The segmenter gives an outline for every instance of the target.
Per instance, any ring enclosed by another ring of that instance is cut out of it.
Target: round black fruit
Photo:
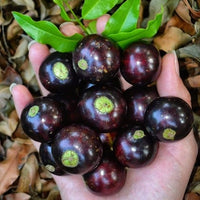
[[[78,82],[78,80],[75,72],[72,65],[72,55],[71,53],[67,53],[53,52],[44,60],[40,67],[39,72],[39,77],[42,84],[47,90],[53,93],[62,93],[66,91],[65,89],[73,89],[77,86]]]
[[[84,174],[94,169],[99,163],[102,157],[103,151],[103,146],[98,135],[94,131],[88,127],[84,125],[73,124],[65,127],[60,130],[57,134],[52,144],[52,153],[54,157],[57,164],[63,169],[69,173],[74,174]]]
[[[120,52],[117,46],[112,42],[108,40],[108,39],[96,34],[92,34],[85,37],[83,39],[78,45],[73,53],[73,65],[75,70],[77,74],[81,79],[86,80],[90,82],[97,83],[95,82],[105,81],[109,79],[115,75],[119,69],[120,65]]]
[[[80,102],[78,104],[81,116],[83,119],[84,123],[86,123],[101,132],[105,132],[113,130],[119,127],[123,121],[125,117],[127,108],[125,99],[123,97],[122,93],[117,88],[109,86],[94,86],[85,91],[85,92],[81,98]]]
[[[144,123],[147,130],[151,135],[161,141],[165,142],[179,140],[183,138],[188,135],[192,128],[193,122],[193,113],[191,107],[183,100],[177,97],[167,96],[165,97],[161,97],[157,98],[150,103],[146,111],[144,119]]]
[[[146,85],[154,81],[155,81],[161,70],[161,57],[158,50],[151,44],[139,43],[134,43],[127,47],[124,51],[122,57],[122,64],[120,68],[121,73],[125,80],[131,84],[134,85]]]
[[[61,128],[63,124],[64,118],[63,108],[61,104],[50,98],[46,97],[37,97],[29,104],[23,109],[21,116],[21,124],[24,131],[28,136],[34,140],[41,142],[47,142],[53,139],[57,131]]]
[[[59,94],[53,93],[48,94],[48,97],[53,99],[63,105],[64,118],[64,122],[66,125],[71,123],[80,122],[80,115],[78,111],[78,104],[79,98],[75,91],[68,91],[64,93],[57,93]]]
[[[155,159],[158,149],[158,142],[151,137],[147,132],[143,126],[139,125],[135,125],[126,129],[120,134],[117,137],[114,143],[113,148],[116,157],[121,164],[127,167],[131,168],[135,168],[142,167],[149,164]]]
[[[106,150],[106,152],[104,152],[102,160],[98,167],[96,168],[92,171],[84,175],[83,178],[88,189],[93,193],[97,195],[102,196],[110,195],[118,193],[123,187],[125,183],[126,179],[127,172],[125,168],[119,163],[113,154],[113,152]]]
[[[148,105],[156,98],[159,97],[156,87],[154,86],[149,87],[145,86],[136,86],[138,87],[133,86],[129,88],[124,92],[124,96],[127,102],[127,120],[130,124],[131,123],[143,124],[144,120],[144,115]]]
[[[52,154],[52,150],[51,143],[41,143],[39,150],[39,153],[42,163],[49,172],[53,174],[61,176],[64,175],[68,174],[64,171],[64,170],[59,167],[55,161],[55,160]]]

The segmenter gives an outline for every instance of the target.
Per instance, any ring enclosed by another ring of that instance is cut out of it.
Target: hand
[[[84,184],[82,177],[78,175],[62,176],[57,176],[53,175],[61,194],[62,200],[98,200],[103,199],[116,200],[121,199],[132,200],[136,199],[155,200],[182,200],[197,155],[197,144],[194,138],[193,131],[188,136],[181,140],[173,143],[160,143],[159,151],[154,161],[148,166],[141,168],[128,170],[127,179],[124,187],[119,193],[106,197],[102,197],[96,196],[89,192]],[[190,95],[179,76],[179,68],[177,59],[175,53],[169,53],[162,58],[162,70],[157,82],[157,88],[160,96],[173,95],[181,98],[191,105],[190,99]],[[21,85],[17,85],[12,88],[12,94],[19,118],[23,109],[33,98],[27,88]],[[35,43],[31,45],[29,52],[29,57],[37,77],[40,64],[50,52],[46,45]],[[63,24],[60,28],[64,35],[71,35],[75,33],[81,31],[78,27],[72,24]],[[97,25],[98,34],[100,34],[104,28],[109,16],[106,15],[99,18]],[[39,84],[43,95],[48,94],[48,91],[43,88],[39,82]],[[38,149],[39,147],[39,143],[34,141],[33,142]],[[127,87],[126,82],[123,87]]]

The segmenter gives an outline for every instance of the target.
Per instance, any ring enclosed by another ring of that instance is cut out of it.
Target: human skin
[[[62,200],[107,200],[105,199],[114,200],[139,200],[182,200],[195,162],[198,150],[193,131],[191,131],[190,134],[180,141],[169,143],[160,143],[158,154],[153,162],[149,165],[141,168],[133,169],[128,169],[127,179],[125,185],[119,193],[106,197],[100,197],[95,195],[88,191],[81,176],[77,175],[59,176],[53,175],[53,177],[56,182],[61,194]],[[186,101],[191,106],[191,99],[190,95],[179,76],[179,70],[178,61],[175,53],[172,52],[165,55],[162,59],[162,68],[161,73],[157,80],[157,88],[160,96],[165,96],[170,95],[179,97]],[[22,110],[33,98],[31,94],[25,86],[21,85],[15,85],[11,90],[18,115],[20,117]],[[31,45],[29,52],[29,58],[35,71],[37,79],[39,67],[43,60],[48,56],[50,52],[46,45],[35,43]],[[104,16],[98,20],[97,27],[98,33],[100,34],[104,28],[109,16]],[[61,27],[63,34],[68,35],[66,31],[69,24],[66,24]],[[48,94],[47,90],[43,88],[38,80],[41,89],[41,93],[44,95]],[[37,149],[39,148],[39,143],[34,141],[33,142]],[[127,88],[128,84],[124,83],[124,87]],[[78,30],[77,27],[73,30]],[[69,25],[73,28],[72,24]]]

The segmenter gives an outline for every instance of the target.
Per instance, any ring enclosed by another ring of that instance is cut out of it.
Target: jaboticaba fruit
[[[121,164],[127,167],[134,168],[142,167],[151,163],[155,158],[157,153],[158,147],[158,142],[155,140],[149,135],[144,127],[140,125],[132,125],[120,132],[117,136],[113,146],[114,152],[116,157]]]
[[[63,107],[59,103],[52,99],[47,97],[37,97],[29,104],[23,109],[21,116],[21,124],[24,131],[28,136],[34,140],[41,142],[47,142],[51,140],[55,136],[56,132],[57,131],[62,127],[64,118]]]
[[[127,107],[126,102],[120,90],[114,87],[110,86],[93,86],[85,91],[85,92],[81,98],[79,104],[78,104],[81,116],[83,119],[84,123],[85,123],[92,127],[96,129],[100,132],[104,132],[113,130],[117,128],[122,124],[126,114]]]
[[[51,92],[56,93],[61,92],[61,93],[66,91],[66,89],[73,89],[77,86],[78,82],[78,80],[75,72],[72,65],[72,55],[71,53],[67,53],[53,52],[44,60],[40,67],[39,72],[39,77],[42,84],[45,88]]]
[[[152,136],[161,141],[168,142],[182,139],[183,138],[188,135],[188,134],[191,130],[193,125],[193,113],[191,107],[183,100],[177,97],[167,96],[165,97],[161,97],[157,98],[150,103],[145,113],[144,122],[145,126],[147,130]]]
[[[73,124],[62,128],[57,134],[52,144],[52,153],[54,157],[57,164],[63,169],[67,172],[73,174],[84,174],[94,169],[99,163],[102,157],[103,151],[103,146],[99,137],[96,132],[95,132],[90,128],[84,125]]]
[[[83,178],[89,190],[93,193],[100,196],[103,196],[115,194],[121,190],[125,184],[127,172],[126,168],[119,163],[114,155],[112,151],[107,150],[103,152],[105,153],[104,154],[100,164],[92,171],[84,175]]]
[[[51,143],[41,143],[39,150],[39,153],[42,163],[49,172],[53,174],[61,176],[61,175],[65,175],[67,174],[64,170],[59,167],[55,161],[55,160],[52,154],[52,150]]]
[[[123,77],[124,77],[126,81],[133,85],[146,85],[156,80],[161,70],[161,58],[159,52],[152,44],[138,43],[134,43],[125,49],[122,55],[122,64],[120,68],[121,73]]]
[[[159,95],[155,86],[148,87],[146,86],[136,86],[138,87],[133,86],[129,88],[124,92],[124,96],[127,102],[127,120],[130,124],[131,123],[143,124],[144,119],[144,115],[148,105],[157,97],[159,97]]]
[[[117,73],[120,66],[120,52],[117,46],[111,41],[101,36],[96,34],[92,34],[85,37],[83,39],[78,45],[73,53],[73,65],[75,70],[77,74],[81,79],[89,81],[94,83],[108,80],[112,77]]]

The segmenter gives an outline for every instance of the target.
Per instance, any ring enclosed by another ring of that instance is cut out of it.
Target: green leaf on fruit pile
[[[105,14],[113,8],[119,1],[120,0],[106,0],[108,1],[102,0],[85,0],[82,9],[82,18],[90,20],[91,19],[95,19]]]
[[[112,34],[115,34],[121,32],[128,32],[133,30],[137,28],[137,23],[139,15],[140,7],[140,0],[128,0],[124,2],[110,18],[107,24],[106,25],[104,32],[102,34],[105,36]]]
[[[163,8],[162,11],[156,15],[155,19],[148,21],[147,27],[145,28],[141,28],[135,29],[129,32],[121,32],[114,34],[107,35],[107,37],[113,40],[123,49],[125,48],[132,43],[140,40],[153,37],[157,32],[160,26],[162,21],[162,18]]]
[[[61,11],[61,17],[66,21],[71,21],[71,19],[66,12],[64,5],[64,4],[63,0],[53,0],[53,2],[59,6]]]
[[[70,52],[74,50],[77,43],[84,37],[80,34],[76,34],[70,37],[68,37],[64,36],[54,24],[48,21],[35,21],[30,17],[17,12],[13,12],[13,15],[16,20],[24,31],[31,37],[38,42],[43,44],[47,44],[54,48],[56,50],[60,52]]]

